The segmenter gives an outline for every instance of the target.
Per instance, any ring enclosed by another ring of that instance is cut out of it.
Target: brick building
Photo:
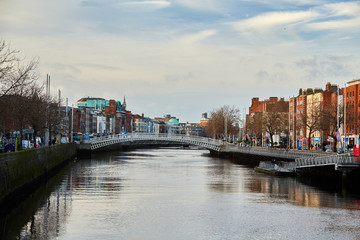
[[[324,113],[326,111],[336,111],[338,99],[338,86],[327,82],[325,89],[316,88],[314,89],[309,88],[303,91],[301,88],[299,91],[299,95],[290,99],[290,104],[289,108],[290,116],[290,136],[292,148],[306,148],[308,145],[309,137],[309,127],[305,126],[304,122],[306,117],[308,124],[312,126],[311,118],[320,118],[320,113]],[[310,144],[315,147],[328,144],[328,141],[332,141],[328,133],[336,131],[329,121],[328,125],[325,123],[322,124],[322,131],[317,130],[310,135]]]
[[[349,147],[353,147],[354,145],[359,143],[360,125],[360,79],[355,79],[346,83],[346,87],[342,91],[344,106],[344,111],[346,112],[346,116],[344,119],[344,126],[342,130],[342,134],[346,136],[345,137],[346,145],[349,145]]]

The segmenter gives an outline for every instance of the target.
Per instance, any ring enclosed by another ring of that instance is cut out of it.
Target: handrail
[[[169,134],[137,133],[130,134],[115,134],[96,137],[96,135],[90,143],[90,148],[93,149],[100,148],[109,145],[119,143],[131,142],[136,141],[147,141],[151,140],[158,141],[170,141],[188,143],[197,145],[218,151],[223,146],[223,142],[221,140],[213,139],[199,136],[176,134]]]
[[[308,158],[301,158],[295,159],[296,166],[299,167],[318,166],[328,165],[339,164],[359,164],[359,162],[356,162],[354,157],[349,155],[350,154],[346,154],[339,155],[341,154],[337,155],[329,156],[324,156]]]
[[[257,147],[248,147],[230,146],[226,146],[226,149],[236,152],[238,152],[256,155],[260,155],[277,158],[282,158],[296,160],[294,159],[300,158],[317,157],[326,155],[327,157],[330,153],[318,152],[313,152],[295,151],[284,149],[273,149]]]

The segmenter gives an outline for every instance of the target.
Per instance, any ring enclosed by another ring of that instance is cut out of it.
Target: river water
[[[302,183],[295,178],[280,178],[256,173],[251,167],[235,164],[227,160],[211,158],[206,150],[167,148],[162,149],[151,149],[106,153],[93,155],[91,159],[76,160],[63,169],[46,184],[42,186],[8,215],[0,219],[0,239],[138,239],[265,239],[360,239],[360,197],[322,190]]]

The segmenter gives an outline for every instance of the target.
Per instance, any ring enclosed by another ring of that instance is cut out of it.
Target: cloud
[[[198,11],[211,12],[219,12],[223,5],[218,1],[216,0],[203,0],[199,1],[189,0],[173,0],[173,2],[184,7]]]
[[[241,0],[245,2],[247,1],[250,2],[255,2],[273,6],[282,6],[286,5],[297,6],[305,6],[314,5],[318,5],[326,3],[326,0],[295,0],[297,1],[291,0],[274,0],[270,1],[266,0]]]
[[[205,30],[198,33],[183,36],[179,39],[179,43],[180,42],[184,44],[193,44],[199,42],[212,36],[216,34],[217,32],[216,30],[210,29],[209,30]]]
[[[317,11],[321,13],[322,17],[316,22],[308,23],[304,28],[309,31],[332,30],[349,30],[353,31],[358,32],[360,31],[360,4],[356,2],[341,2],[343,3],[329,4],[316,8]]]
[[[328,21],[313,23],[307,25],[306,29],[311,31],[330,30],[349,30],[357,32],[360,32],[360,17],[359,17],[352,19],[348,20],[344,20]]]
[[[331,16],[358,16],[360,13],[360,6],[359,2],[339,2],[341,3],[328,4],[318,7],[318,9],[324,12],[329,14]]]
[[[347,63],[351,61],[351,58],[347,57],[331,56],[321,56],[315,55],[311,57],[294,62],[297,68],[298,67],[304,75],[304,78],[307,80],[314,81],[312,80],[322,81],[334,79],[341,79],[346,76],[351,76],[351,70],[348,68],[350,67]]]
[[[159,9],[168,7],[172,4],[168,1],[162,0],[156,0],[152,1],[139,1],[123,2],[118,4],[118,6],[122,6],[135,8],[139,8],[146,9],[144,8],[151,9]]]
[[[266,32],[271,30],[276,27],[281,28],[291,25],[307,22],[312,20],[319,16],[319,14],[315,12],[309,11],[295,11],[291,12],[270,12],[262,14],[252,18],[232,23],[231,24],[235,29],[239,31],[243,31],[254,30],[260,32]]]

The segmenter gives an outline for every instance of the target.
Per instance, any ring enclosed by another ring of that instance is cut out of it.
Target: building
[[[343,140],[346,146],[349,146],[351,149],[355,144],[359,144],[360,124],[360,84],[360,79],[355,79],[346,83],[344,90],[343,88],[342,93],[343,98],[342,99],[344,103],[344,126],[342,130]]]
[[[297,148],[304,149],[308,147],[310,140],[310,145],[314,148],[318,148],[325,145],[330,145],[337,130],[334,121],[337,117],[338,97],[338,86],[328,82],[326,85],[324,90],[320,88],[314,88],[316,89],[309,88],[303,91],[301,88],[299,91],[299,95],[290,99],[289,114],[290,125],[289,126],[290,130],[291,148]]]
[[[125,97],[123,106],[120,101],[112,100],[106,100],[102,98],[93,98],[88,97],[79,99],[76,104],[77,108],[74,109],[74,115],[73,122],[74,132],[79,132],[83,134],[90,134],[94,133],[99,134],[116,134],[128,132],[132,132],[133,117],[132,112],[126,109]]]
[[[266,137],[268,132],[269,132],[269,128],[275,127],[271,134],[273,134],[273,142],[281,142],[286,143],[286,137],[284,138],[283,130],[286,127],[279,127],[285,123],[280,119],[288,119],[289,107],[289,101],[285,101],[285,98],[271,97],[263,101],[261,101],[256,97],[252,99],[252,103],[249,109],[249,113],[246,117],[246,136],[252,140],[255,144],[260,145],[268,144],[270,139]],[[273,118],[273,123],[270,123],[270,118]]]
[[[204,128],[208,126],[209,119],[207,113],[203,113],[200,119],[200,125],[204,127]]]

